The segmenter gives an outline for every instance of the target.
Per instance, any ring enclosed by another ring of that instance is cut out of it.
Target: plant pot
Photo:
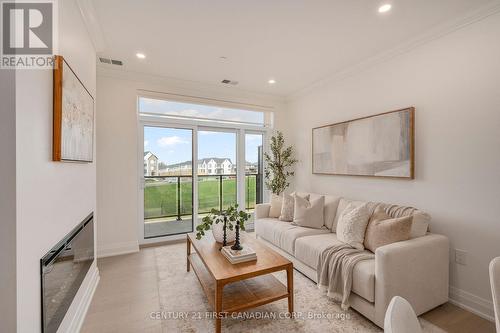
[[[220,223],[214,223],[212,226],[212,231],[214,238],[217,242],[222,244],[223,242],[223,227],[224,223],[222,222],[218,222]],[[227,225],[226,232],[226,242],[229,243],[235,241],[236,235],[235,229],[233,228],[232,232]]]

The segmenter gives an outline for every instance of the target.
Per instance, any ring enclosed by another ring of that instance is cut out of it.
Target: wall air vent
[[[228,79],[224,79],[220,82],[224,84],[234,85],[237,85],[238,83],[238,81],[233,81]]]
[[[123,65],[123,62],[120,60],[111,59],[109,58],[99,57],[100,62],[106,64],[121,66]]]

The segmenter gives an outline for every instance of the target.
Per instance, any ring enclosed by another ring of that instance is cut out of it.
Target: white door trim
[[[139,171],[138,206],[138,238],[139,244],[149,244],[174,240],[185,239],[185,234],[181,234],[162,236],[151,238],[145,238],[144,233],[144,185],[145,187],[143,159],[144,149],[144,127],[154,127],[180,129],[187,129],[192,131],[192,155],[193,167],[192,182],[193,213],[192,217],[193,221],[193,230],[195,232],[198,220],[197,215],[198,194],[197,187],[198,184],[196,163],[197,149],[197,126],[193,125],[170,124],[168,121],[161,120],[155,121],[145,121],[141,119],[139,120],[138,157]]]

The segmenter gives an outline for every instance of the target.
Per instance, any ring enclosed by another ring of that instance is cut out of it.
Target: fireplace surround
[[[41,282],[41,310],[42,316],[41,321],[42,333],[48,333],[56,332],[71,304],[93,262],[95,257],[94,248],[94,224],[93,213],[91,213],[69,233],[41,258],[40,262]]]

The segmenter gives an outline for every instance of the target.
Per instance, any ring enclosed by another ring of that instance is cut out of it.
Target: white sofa
[[[449,243],[447,237],[427,232],[429,216],[420,211],[406,207],[381,204],[391,208],[386,211],[393,217],[413,215],[412,238],[408,240],[391,244],[377,248],[374,259],[360,262],[354,268],[352,290],[349,300],[352,307],[379,326],[383,328],[386,309],[394,296],[400,296],[409,301],[418,316],[448,301],[449,265]],[[364,204],[360,201],[354,201],[339,197],[325,195],[325,205],[324,214],[325,226],[321,229],[305,228],[269,217],[270,204],[257,204],[255,212],[255,228],[256,236],[269,246],[293,262],[295,268],[317,283],[316,269],[320,255],[326,248],[338,242],[335,232],[338,218],[343,209],[351,202],[357,205]],[[311,193],[311,199],[320,195]]]

